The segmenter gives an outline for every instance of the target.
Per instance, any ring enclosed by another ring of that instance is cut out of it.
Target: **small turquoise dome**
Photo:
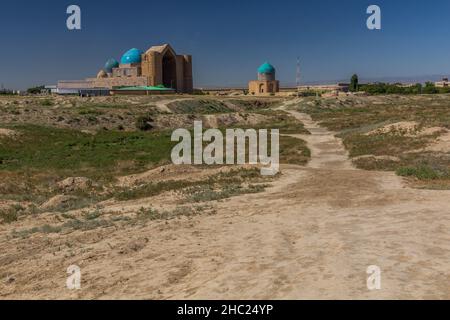
[[[112,58],[106,62],[106,63],[104,67],[104,71],[108,73],[112,73],[113,68],[118,68],[119,66],[119,65],[118,61]]]
[[[141,61],[141,56],[143,53],[141,50],[134,48],[129,50],[122,56],[121,61],[121,63],[124,64],[140,63]]]
[[[265,63],[261,65],[258,69],[258,73],[261,74],[273,74],[275,73],[275,69],[270,63],[266,62]]]

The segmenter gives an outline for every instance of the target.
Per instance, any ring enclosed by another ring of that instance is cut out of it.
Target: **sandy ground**
[[[211,216],[199,216],[166,222],[155,222],[146,226],[73,233],[69,236],[55,235],[36,237],[31,240],[4,240],[5,233],[0,233],[4,248],[0,255],[0,293],[0,298],[113,299],[133,298],[144,299],[415,299],[450,299],[450,192],[409,189],[394,173],[364,171],[353,168],[339,139],[312,121],[309,116],[291,111],[313,134],[304,137],[312,151],[312,159],[308,167],[282,166],[282,177],[263,193],[239,196],[216,204],[218,213]],[[82,273],[82,289],[75,291],[66,290],[66,268],[72,264],[80,265]],[[381,267],[381,290],[369,291],[366,284],[367,275],[366,270],[371,264]],[[70,242],[72,250],[63,245]]]

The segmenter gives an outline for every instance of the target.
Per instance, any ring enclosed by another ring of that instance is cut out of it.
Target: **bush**
[[[27,93],[30,94],[38,94],[42,91],[41,90],[45,88],[45,86],[36,86],[38,87],[34,87],[27,89]]]
[[[137,118],[136,123],[136,128],[142,131],[148,131],[152,129],[154,125],[150,124],[154,121],[153,120],[151,117],[147,116],[141,116]]]
[[[14,205],[14,206],[10,208],[5,211],[0,211],[0,223],[6,223],[4,224],[12,223],[18,220],[19,217],[22,212],[23,214],[24,208],[19,205]]]
[[[0,212],[1,221],[0,222],[5,223],[10,223],[14,222],[18,220],[18,212],[12,209],[10,209],[4,212]]]
[[[428,166],[420,166],[418,167],[402,167],[397,170],[397,174],[400,176],[411,177],[415,177],[419,179],[420,180],[434,180],[439,179],[439,178],[444,176],[444,174]]]
[[[42,105],[40,106],[53,106],[53,104],[52,100],[48,99],[44,99],[46,100],[42,100],[40,104]]]
[[[372,84],[369,84],[361,86],[360,90],[372,95],[387,94],[402,94],[406,95],[411,94],[416,94],[427,93],[420,83],[418,83],[412,86],[403,86],[399,83],[392,84],[386,83],[376,83]],[[434,88],[434,84],[429,84],[428,87],[428,93],[433,93],[430,85]]]

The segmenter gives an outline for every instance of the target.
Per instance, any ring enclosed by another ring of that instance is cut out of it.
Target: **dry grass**
[[[337,132],[342,139],[357,167],[368,170],[387,170],[394,171],[403,176],[430,182],[429,186],[434,188],[436,180],[444,181],[440,186],[447,186],[446,181],[450,181],[450,157],[448,153],[425,151],[425,147],[436,141],[440,134],[450,127],[450,97],[446,95],[435,95],[431,96],[385,96],[340,99],[305,100],[298,108],[311,114],[312,118],[331,130]],[[417,132],[399,129],[387,131],[378,129],[387,125],[402,122],[417,122]],[[432,132],[428,134],[419,134],[423,128],[442,128],[442,132]],[[416,184],[423,188],[427,185],[421,182]],[[393,160],[386,156],[394,157],[398,160]]]

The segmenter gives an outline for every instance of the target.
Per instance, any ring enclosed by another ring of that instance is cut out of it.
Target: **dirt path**
[[[303,122],[312,135],[303,136],[312,151],[312,159],[307,169],[289,166],[283,168],[283,177],[267,193],[235,198],[223,204],[219,211],[225,213],[218,219],[204,220],[199,223],[200,244],[190,254],[205,258],[200,264],[191,258],[190,270],[181,282],[167,288],[164,298],[295,299],[347,299],[450,298],[449,274],[450,248],[449,225],[449,192],[420,191],[404,188],[401,179],[392,173],[369,172],[353,169],[341,141],[330,132],[314,123],[309,116],[292,111],[293,115]],[[368,291],[366,283],[366,270],[369,265],[378,265],[382,272],[382,289],[378,291]]]
[[[15,277],[23,277],[22,287],[1,286],[3,296],[18,298],[71,298],[226,299],[419,299],[450,299],[450,192],[415,190],[404,187],[402,180],[392,173],[362,171],[352,167],[341,141],[325,129],[320,127],[305,114],[292,112],[313,135],[303,136],[312,151],[312,159],[308,167],[282,166],[282,176],[264,193],[235,197],[217,204],[218,214],[211,216],[200,216],[168,223],[164,222],[144,226],[82,235],[72,240],[83,245],[83,249],[72,254],[53,252],[35,259],[27,270],[26,259],[17,267],[23,271]],[[65,268],[73,262],[81,267],[83,288],[76,292],[65,290]],[[381,268],[381,290],[369,291],[366,285],[366,268],[374,264]]]
[[[173,113],[171,109],[167,106],[172,103],[190,100],[192,100],[192,98],[180,98],[178,99],[170,99],[160,100],[155,103],[152,102],[151,105],[154,104],[155,104],[158,109],[162,112],[171,113]]]
[[[343,145],[341,140],[335,137],[333,133],[315,123],[309,115],[290,110],[289,113],[290,113],[304,124],[305,127],[312,135],[292,135],[308,142],[308,147],[310,148],[312,155],[311,161],[309,162],[308,167],[318,169],[325,169],[346,170],[353,169],[352,165],[348,157],[348,154]]]

